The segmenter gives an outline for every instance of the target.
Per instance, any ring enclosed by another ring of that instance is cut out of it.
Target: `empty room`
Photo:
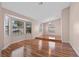
[[[0,56],[3,57],[78,57],[79,55],[79,24],[79,2],[0,2]]]

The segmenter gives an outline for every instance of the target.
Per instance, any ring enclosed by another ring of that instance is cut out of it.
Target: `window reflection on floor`
[[[12,52],[11,57],[23,57],[24,55],[24,47],[21,47]]]

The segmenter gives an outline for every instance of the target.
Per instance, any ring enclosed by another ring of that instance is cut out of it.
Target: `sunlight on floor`
[[[49,39],[55,39],[55,37],[51,37],[50,35]]]

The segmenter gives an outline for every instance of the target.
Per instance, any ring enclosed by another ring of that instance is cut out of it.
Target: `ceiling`
[[[57,18],[60,18],[61,16],[61,11],[65,8],[69,6],[71,4],[68,2],[45,2],[41,3],[37,2],[2,2],[2,6],[5,8],[13,11],[16,12],[25,16],[31,17],[36,20],[40,22],[45,22],[49,20],[53,20]]]

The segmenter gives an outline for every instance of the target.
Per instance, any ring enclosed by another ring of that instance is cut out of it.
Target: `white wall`
[[[69,42],[69,15],[70,17],[69,13],[70,13],[69,7],[64,9],[63,8],[62,15],[62,19],[61,17],[62,21],[62,38],[63,42]]]
[[[79,3],[72,3],[71,7],[70,8],[70,42],[73,48],[74,48],[78,55],[79,55]]]
[[[32,28],[32,35],[34,39],[36,37],[42,35],[42,32],[40,32],[40,25],[41,23],[35,21],[34,23],[33,21]]]
[[[46,34],[50,35],[51,33],[48,32],[48,26],[55,27],[55,35],[60,36],[61,36],[61,19],[57,19],[50,21],[43,24],[43,33]],[[50,25],[48,24],[51,23]],[[52,30],[53,30],[53,29],[52,28]],[[52,35],[53,35],[53,34],[52,33]]]
[[[58,19],[54,21],[56,29],[56,31],[55,29],[56,35],[61,36],[61,23],[62,25],[61,19]]]

